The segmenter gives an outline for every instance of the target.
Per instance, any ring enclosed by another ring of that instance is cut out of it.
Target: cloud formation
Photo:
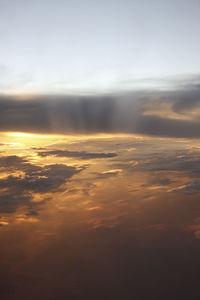
[[[199,194],[200,192],[200,181],[198,180],[195,180],[188,182],[183,185],[177,187],[169,190],[169,192],[181,193],[192,194],[190,195],[195,194]]]
[[[18,206],[22,205],[29,206],[29,208],[34,207],[34,205],[31,201],[33,198],[34,193],[46,193],[55,192],[61,189],[62,186],[74,175],[80,172],[83,169],[61,164],[54,164],[48,165],[43,167],[31,164],[26,159],[16,156],[5,156],[0,158],[0,163],[1,165],[0,170],[8,172],[13,170],[18,171],[23,171],[23,176],[22,174],[16,175],[11,174],[4,178],[0,178],[0,189],[1,193],[0,198],[0,212],[12,212],[16,210]]]
[[[200,87],[198,84],[194,85],[190,83],[169,91],[150,90],[152,91],[141,91],[105,96],[58,96],[54,95],[38,96],[32,96],[32,99],[26,100],[9,96],[0,96],[0,131],[22,131],[46,133],[58,133],[79,134],[84,133],[88,134],[97,133],[130,133],[145,134],[168,137],[199,137],[200,133],[199,129],[200,123],[199,119],[200,113]]]
[[[65,157],[70,157],[84,159],[91,159],[106,158],[110,158],[115,157],[118,155],[115,153],[93,153],[82,151],[83,152],[77,151],[59,150],[48,150],[50,151],[46,151],[38,152],[38,155],[42,157],[50,156]]]

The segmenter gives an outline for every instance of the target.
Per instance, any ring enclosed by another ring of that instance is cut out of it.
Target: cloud
[[[174,182],[169,178],[165,177],[167,176],[162,176],[160,173],[159,175],[155,175],[150,178],[147,183],[143,184],[142,187],[149,187],[156,186],[160,186],[160,188],[169,186],[169,185]]]
[[[32,174],[39,172],[41,169],[41,167],[30,163],[24,158],[14,155],[10,156],[4,156],[0,157],[0,170],[2,169],[6,169],[6,171],[13,170],[13,169],[16,170],[22,171],[28,173],[29,175]]]
[[[170,150],[168,147],[167,151],[160,149],[158,144],[159,152],[149,153],[143,152],[143,155],[145,155],[145,161],[140,154],[135,154],[134,157],[138,163],[132,165],[128,163],[128,157],[126,162],[120,163],[116,163],[115,166],[116,167],[132,171],[153,172],[164,172],[165,177],[167,171],[174,171],[179,172],[184,176],[186,175],[191,177],[198,178],[200,174],[200,162],[198,152],[196,154],[187,150],[181,149],[177,149],[175,153],[173,149]],[[159,182],[164,185],[168,183],[162,180],[161,179],[155,178],[155,181]],[[151,185],[155,184],[154,180],[152,179]],[[143,147],[145,148],[145,143]]]
[[[188,182],[183,185],[176,187],[172,189],[168,190],[168,192],[179,193],[193,194],[197,194],[200,193],[200,181],[196,180],[193,181],[189,182]]]
[[[90,159],[107,158],[111,158],[117,156],[117,154],[115,153],[93,153],[82,151],[83,152],[77,151],[59,150],[50,150],[48,151],[38,152],[38,155],[42,157],[51,156],[49,155],[60,157],[73,157],[83,159]]]
[[[81,171],[82,169],[77,167],[69,166],[62,164],[53,164],[42,167],[30,163],[24,158],[13,156],[9,156],[5,157],[0,158],[1,169],[7,172],[11,171],[11,174],[13,169],[16,171],[18,170],[24,173],[19,175],[9,175],[5,178],[0,178],[0,188],[1,192],[0,201],[0,212],[12,212],[16,210],[18,206],[22,205],[29,206],[29,208],[34,207],[35,204],[30,201],[33,199],[34,193],[43,193],[56,192],[61,189],[64,184],[73,176]]]
[[[35,205],[32,202],[31,204],[32,195],[27,193],[25,195],[24,191],[21,195],[18,195],[15,193],[11,191],[7,191],[9,192],[1,193],[0,198],[0,212],[3,213],[12,213],[20,206],[27,206],[30,208]]]
[[[120,175],[122,170],[118,169],[112,169],[114,170],[110,170],[100,173],[93,173],[94,177],[94,179],[105,179],[115,176]]]
[[[98,133],[131,133],[144,134],[167,137],[200,137],[200,133],[199,129],[200,123],[199,119],[200,113],[200,85],[191,83],[186,82],[175,89],[171,90],[160,90],[138,91],[122,94],[122,93],[105,96],[61,96],[55,95],[33,96],[28,100],[7,96],[0,96],[0,127],[2,131],[22,131],[46,133],[59,133],[78,134],[83,133],[87,134]]]
[[[31,171],[26,172],[24,177],[18,176],[9,176],[5,179],[0,179],[0,188],[7,188],[17,191],[15,192],[23,191],[27,191],[38,192],[42,193],[56,190],[68,180],[75,174],[79,172],[75,167],[68,166],[60,164],[53,164],[42,168],[38,171],[33,174]]]

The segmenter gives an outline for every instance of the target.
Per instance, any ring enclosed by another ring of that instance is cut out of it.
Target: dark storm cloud
[[[88,98],[63,97],[55,96],[45,96],[41,97],[36,97],[31,100],[26,101],[12,98],[10,97],[0,97],[0,129],[6,131],[24,131],[50,133],[70,133],[98,132],[111,131],[111,121],[114,105],[112,99],[102,98],[104,99]]]
[[[88,134],[97,133],[132,133],[145,134],[168,137],[200,137],[200,132],[199,128],[200,124],[199,118],[200,114],[200,89],[198,84],[193,85],[190,81],[190,84],[185,83],[176,90],[164,91],[154,90],[142,91],[106,96],[58,96],[54,95],[48,96],[33,96],[28,100],[21,100],[17,98],[5,96],[0,96],[0,131],[21,131],[47,133],[67,133],[71,134],[76,133],[84,133]]]
[[[73,157],[83,159],[89,159],[106,158],[111,158],[117,156],[117,154],[115,153],[91,153],[83,151],[82,152],[78,151],[59,150],[58,150],[52,150],[48,151],[38,152],[38,155],[42,157],[50,156],[65,157]]]

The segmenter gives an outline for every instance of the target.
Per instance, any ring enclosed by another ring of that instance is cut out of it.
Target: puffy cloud
[[[32,174],[31,172],[27,172],[24,177],[16,176],[9,176],[5,179],[0,179],[0,188],[8,188],[12,190],[21,191],[45,192],[49,192],[58,188],[63,184],[70,178],[79,171],[74,167],[64,165],[60,164],[53,164],[39,169],[36,173]]]
[[[24,175],[9,175],[5,178],[0,178],[0,188],[1,192],[0,201],[0,212],[13,212],[18,206],[22,205],[29,206],[29,208],[34,207],[34,204],[30,201],[33,199],[34,193],[45,193],[58,191],[71,177],[81,171],[83,169],[61,164],[53,164],[42,167],[29,163],[26,159],[16,156],[5,156],[0,158],[1,168],[5,171],[11,170],[13,169],[22,171]]]

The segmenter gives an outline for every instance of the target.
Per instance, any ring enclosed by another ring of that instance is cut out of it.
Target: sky
[[[200,67],[199,53],[200,49],[200,41],[199,34],[200,20],[199,16],[200,4],[199,0],[173,0],[165,1],[151,0],[147,1],[141,0],[92,0],[60,0],[56,1],[50,0],[35,1],[27,0],[0,0],[0,36],[1,40],[0,55],[0,92],[8,94],[37,93],[75,94],[86,93],[102,93],[114,91],[154,87],[164,87],[172,85],[170,81],[198,75]]]
[[[200,63],[199,55],[200,51],[200,0],[98,0],[0,0],[0,300],[108,300],[169,300],[173,299],[192,300],[200,299],[199,279],[200,275]]]

